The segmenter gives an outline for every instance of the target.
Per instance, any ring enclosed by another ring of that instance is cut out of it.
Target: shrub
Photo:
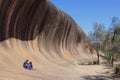
[[[92,62],[88,62],[88,65],[94,65],[98,64],[98,60]]]
[[[98,59],[97,61],[93,61],[93,65],[98,64],[99,64]]]
[[[114,70],[115,74],[120,74],[120,65],[116,65],[115,69]]]

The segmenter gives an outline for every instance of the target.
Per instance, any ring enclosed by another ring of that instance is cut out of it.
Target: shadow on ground
[[[120,80],[120,75],[113,75],[112,78],[113,76],[113,80]]]
[[[112,77],[101,75],[89,75],[82,77],[86,80],[113,80]]]

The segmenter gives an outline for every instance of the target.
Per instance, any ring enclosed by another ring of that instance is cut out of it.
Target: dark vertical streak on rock
[[[5,20],[7,15],[6,14],[9,7],[12,1],[13,0],[5,0],[7,1],[3,0],[2,3],[3,5],[1,7],[0,20],[0,41],[6,40],[5,39],[5,35],[6,31],[5,33],[6,28],[5,25],[6,25],[6,21]]]

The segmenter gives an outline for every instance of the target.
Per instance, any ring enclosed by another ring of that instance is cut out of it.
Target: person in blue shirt
[[[27,60],[23,63],[23,66],[26,70],[28,67],[28,60]]]

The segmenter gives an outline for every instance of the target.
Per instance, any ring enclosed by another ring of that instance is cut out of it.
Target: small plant
[[[92,65],[92,62],[88,62],[88,65]]]
[[[98,64],[98,60],[92,62],[88,62],[88,65],[94,65]]]
[[[93,65],[99,64],[98,59],[97,61],[93,61]]]
[[[114,70],[115,74],[120,74],[120,65],[117,65]]]

